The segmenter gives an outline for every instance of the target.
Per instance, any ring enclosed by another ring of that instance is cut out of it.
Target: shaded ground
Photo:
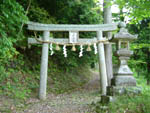
[[[30,98],[23,106],[23,104],[16,107],[10,104],[11,102],[10,100],[9,103],[5,103],[5,99],[4,98],[0,100],[0,108],[5,107],[4,104],[9,108],[7,109],[11,109],[10,113],[94,113],[89,105],[90,104],[93,102],[99,101],[100,97],[99,90],[99,77],[98,73],[94,72],[93,71],[93,76],[92,76],[90,81],[82,88],[77,91],[75,91],[69,94],[63,94],[57,95],[51,94],[47,94],[47,98],[45,101],[41,101],[36,98]],[[4,112],[8,112],[10,111],[6,111]],[[1,102],[3,102],[3,105],[2,104]]]

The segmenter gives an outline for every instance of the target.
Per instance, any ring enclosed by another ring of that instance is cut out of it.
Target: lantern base
[[[142,87],[134,86],[108,86],[107,89],[107,95],[112,96],[118,96],[126,94],[132,94],[136,95],[141,93],[142,89]]]
[[[129,76],[125,75],[127,76],[115,76],[112,80],[112,85],[115,86],[136,86],[136,80],[133,76]]]

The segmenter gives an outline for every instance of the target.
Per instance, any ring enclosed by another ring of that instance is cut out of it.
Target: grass
[[[32,71],[23,72],[21,71],[16,71],[12,70],[9,75],[10,76],[5,77],[5,79],[0,84],[1,88],[0,86],[0,113],[2,112],[7,113],[11,112],[12,105],[15,107],[13,108],[20,109],[18,106],[18,105],[22,105],[26,106],[25,104],[27,99],[28,100],[31,97],[37,97],[38,94],[40,74],[39,71],[32,72]],[[83,67],[77,67],[76,70],[70,71],[71,72],[66,72],[58,71],[58,69],[53,68],[54,70],[51,69],[49,73],[48,74],[47,89],[47,93],[54,93],[56,94],[67,93],[65,92],[70,93],[75,90],[79,89],[86,83],[87,83],[92,73],[89,71],[89,67],[85,67],[81,66]]]
[[[87,83],[90,78],[91,74],[92,74],[90,70],[89,72],[89,67],[79,67],[74,70],[70,72],[62,73],[53,73],[50,75],[51,81],[49,78],[48,84],[49,84],[47,88],[48,88],[48,92],[52,92],[56,94],[67,93],[69,93],[73,91],[74,90],[79,89],[86,83]]]
[[[137,81],[137,86],[141,86],[142,87],[142,91],[141,94],[136,95],[134,94],[130,94],[117,97],[117,99],[115,102],[109,103],[107,106],[106,104],[107,108],[108,109],[101,109],[101,105],[102,106],[100,102],[96,103],[95,107],[95,111],[98,113],[150,113],[150,86],[146,85],[146,80],[143,76],[137,77],[136,74],[134,75]]]

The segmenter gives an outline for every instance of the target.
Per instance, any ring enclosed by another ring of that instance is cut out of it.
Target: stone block
[[[114,78],[112,80],[112,85],[115,86],[136,86],[136,79],[132,76],[114,76]]]
[[[107,95],[112,96],[117,96],[127,94],[140,94],[142,90],[142,88],[141,87],[133,86],[125,86],[127,87],[123,86],[111,86],[107,87]]]

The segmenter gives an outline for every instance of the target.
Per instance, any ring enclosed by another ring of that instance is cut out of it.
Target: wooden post
[[[47,43],[43,43],[42,50],[41,63],[40,78],[40,85],[39,94],[39,98],[42,100],[46,99],[46,95],[47,81],[47,76],[48,62],[48,47],[49,47]],[[44,41],[48,41],[49,37],[49,33],[50,35],[49,31],[44,31],[43,35],[43,39]]]
[[[98,46],[99,60],[99,67],[100,75],[101,85],[101,89],[102,95],[106,95],[107,80],[106,66],[105,61],[104,45],[103,43],[99,43]],[[98,40],[101,40],[102,38],[102,31],[97,31],[97,36]]]
[[[106,44],[104,45],[105,51],[106,65],[107,73],[108,85],[111,85],[111,80],[113,77],[113,72],[112,57],[112,45],[110,44]],[[104,0],[104,6],[103,4],[104,8],[104,24],[111,24],[112,23],[112,19],[111,6],[109,6],[109,2],[112,0]],[[112,37],[112,33],[110,32],[105,32],[106,37],[109,39],[113,38]]]

